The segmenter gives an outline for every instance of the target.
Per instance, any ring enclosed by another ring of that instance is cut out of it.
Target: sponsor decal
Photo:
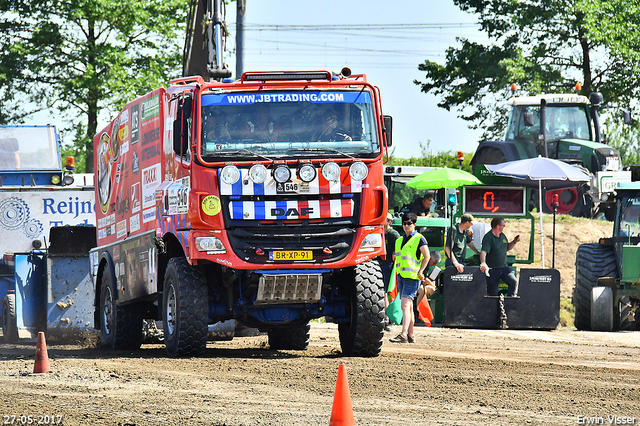
[[[140,108],[139,104],[136,104],[131,107],[131,144],[138,144],[140,137],[140,114],[139,112]]]
[[[150,99],[142,101],[140,104],[140,117],[141,121],[145,121],[155,116],[159,115],[159,96],[154,94]]]
[[[145,209],[142,214],[143,218],[143,223],[151,222],[151,221],[155,220],[156,216],[155,208],[148,208],[150,209]]]
[[[210,216],[214,216],[221,212],[221,203],[218,197],[213,195],[209,195],[202,200],[202,209],[204,213]]]
[[[189,198],[189,188],[179,183],[173,183],[167,188],[166,193],[168,202],[168,206],[164,206],[168,214],[172,215],[179,214],[183,214],[188,212]]]
[[[473,274],[455,274],[457,275],[453,275],[449,278],[453,281],[464,282],[469,282],[473,281]]]
[[[161,168],[160,164],[156,164],[142,170],[142,198],[143,208],[151,207],[155,205],[155,190],[160,183]]]
[[[117,234],[117,238],[121,238],[127,235],[127,227],[126,220],[124,220],[119,222],[116,225]]]
[[[139,172],[140,163],[137,151],[133,151],[132,158],[132,172],[137,175]]]
[[[548,283],[552,282],[552,275],[541,275],[537,276],[531,276],[529,277],[529,281],[533,283]]]
[[[140,229],[140,216],[139,214],[135,214],[129,218],[129,224],[130,232],[134,232]]]
[[[132,185],[131,190],[131,209],[132,213],[136,213],[140,211],[141,207],[141,195],[140,182],[137,182]]]

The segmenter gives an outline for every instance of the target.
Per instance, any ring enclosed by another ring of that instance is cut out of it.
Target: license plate
[[[309,251],[274,251],[270,252],[270,260],[312,260],[313,256],[312,251],[308,250]]]
[[[286,182],[284,183],[277,183],[276,186],[276,193],[280,194],[289,193],[297,193],[300,191],[300,187],[299,183],[295,182]]]

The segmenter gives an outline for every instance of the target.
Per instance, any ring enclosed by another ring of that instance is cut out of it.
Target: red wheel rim
[[[545,196],[545,202],[549,210],[553,211],[552,202],[554,193],[558,195],[558,199],[559,205],[557,211],[558,214],[567,214],[571,212],[574,208],[578,200],[578,192],[576,188],[570,188],[572,189],[567,189],[552,191],[546,191]]]

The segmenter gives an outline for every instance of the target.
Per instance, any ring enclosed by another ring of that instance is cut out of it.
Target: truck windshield
[[[61,166],[57,148],[54,128],[46,126],[39,127],[21,126],[0,126],[0,170],[61,170]]]
[[[583,106],[569,105],[548,105],[546,113],[546,129],[547,141],[565,139],[572,139],[591,140],[591,135],[590,122],[586,108]],[[507,140],[512,140],[525,139],[533,141],[537,141],[540,133],[540,106],[521,106],[513,109],[507,129]],[[525,113],[532,113],[533,117],[533,126],[526,126],[524,118]]]
[[[245,150],[272,158],[313,157],[332,155],[337,152],[351,157],[376,157],[380,150],[371,93],[366,90],[356,91],[312,91],[296,92],[292,91],[247,93],[203,94],[202,101],[201,155],[209,161],[215,161],[219,158],[227,162],[230,156],[237,156]]]

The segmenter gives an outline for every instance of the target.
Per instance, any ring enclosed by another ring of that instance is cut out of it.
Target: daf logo
[[[548,283],[552,282],[552,276],[550,275],[541,275],[539,276],[532,276],[529,278],[530,282],[535,283]]]
[[[282,208],[272,208],[271,211],[271,215],[276,216],[305,216],[313,214],[313,208],[301,208],[299,212],[297,208],[290,208],[286,210]]]
[[[470,282],[473,281],[473,274],[459,274],[455,275],[452,275],[451,278],[452,281],[466,282]]]

